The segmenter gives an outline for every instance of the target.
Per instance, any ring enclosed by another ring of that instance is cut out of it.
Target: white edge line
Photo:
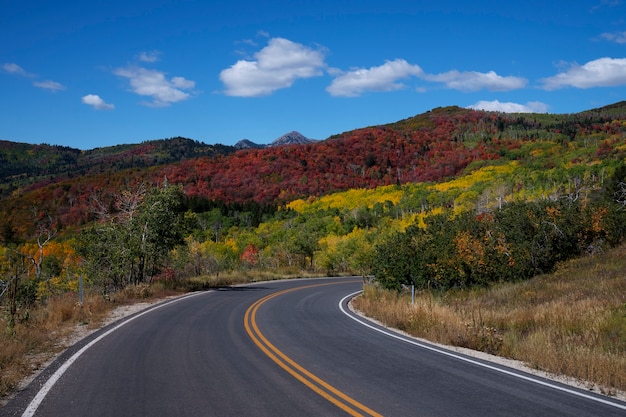
[[[548,387],[574,395],[615,407],[621,409],[626,410],[626,405],[619,404],[605,399],[590,395],[571,389],[558,385],[514,372],[498,367],[486,364],[458,354],[412,340],[408,338],[383,330],[364,321],[347,312],[343,307],[344,302],[363,291],[357,291],[349,294],[340,300],[339,307],[344,314],[362,325],[385,335],[428,350],[460,360],[485,368],[511,376],[530,382]]]
[[[31,401],[23,413],[21,417],[33,417],[43,400],[54,385],[74,362],[86,351],[105,337],[130,322],[142,316],[168,305],[198,295],[205,294],[208,292],[198,292],[192,294],[177,298],[173,300],[159,304],[155,306],[128,318],[99,336],[87,344],[75,353],[54,372]]]

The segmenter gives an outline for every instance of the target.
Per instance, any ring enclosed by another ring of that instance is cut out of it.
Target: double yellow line
[[[289,289],[278,292],[267,296],[255,302],[247,309],[244,319],[244,324],[246,331],[255,344],[271,359],[283,369],[306,386],[347,413],[352,416],[368,416],[381,417],[383,416],[345,394],[310,372],[292,360],[282,352],[268,340],[259,329],[256,322],[256,314],[261,305],[274,298],[290,292],[313,287],[337,284],[335,283],[325,283]]]

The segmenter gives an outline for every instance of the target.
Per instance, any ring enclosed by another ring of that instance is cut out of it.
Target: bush
[[[455,216],[451,213],[427,216],[424,227],[411,226],[404,232],[397,233],[376,246],[373,274],[383,288],[400,290],[403,285],[415,284],[419,288],[444,289],[459,288],[477,285],[484,286],[494,282],[513,281],[530,278],[539,274],[552,272],[557,264],[585,253],[597,253],[606,244],[612,246],[623,240],[623,232],[614,226],[620,223],[624,215],[613,206],[599,203],[582,206],[579,201],[563,200],[559,201],[521,202],[507,204],[497,212],[478,215],[468,212]]]

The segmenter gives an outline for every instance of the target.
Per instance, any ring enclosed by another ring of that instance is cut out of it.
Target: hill
[[[185,159],[205,156],[226,155],[235,151],[233,147],[218,144],[211,145],[181,137],[149,141],[138,144],[126,144],[83,151],[68,147],[43,144],[35,145],[0,140],[0,198],[5,197],[14,191],[32,186],[37,189],[46,184],[69,180],[75,177],[88,175],[109,174],[128,169],[143,169],[173,163]]]
[[[435,109],[391,124],[362,128],[332,136],[325,140],[285,146],[273,146],[261,149],[240,149],[219,145],[208,145],[188,139],[177,138],[84,151],[45,145],[36,146],[3,142],[1,148],[2,171],[0,217],[10,224],[24,224],[24,217],[34,206],[54,215],[63,226],[84,224],[93,218],[89,207],[95,195],[105,198],[140,183],[155,184],[165,181],[182,185],[190,201],[220,201],[226,203],[240,203],[251,201],[261,204],[282,205],[299,198],[324,195],[339,191],[388,185],[442,181],[482,166],[513,161],[532,165],[538,171],[566,164],[584,166],[605,160],[621,160],[626,153],[623,141],[626,101],[608,106],[570,115],[542,114],[511,114],[477,111],[454,106]]]

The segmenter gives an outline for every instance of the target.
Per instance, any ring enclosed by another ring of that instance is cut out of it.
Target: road
[[[0,415],[15,416],[287,416],[569,416],[626,416],[626,404],[432,346],[389,332],[350,313],[346,306],[349,295],[360,291],[361,279],[334,278],[268,282],[190,295],[145,311],[127,321],[109,326],[71,349],[0,411]]]

